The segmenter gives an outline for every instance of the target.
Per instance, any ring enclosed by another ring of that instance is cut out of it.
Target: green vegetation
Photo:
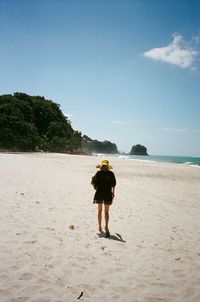
[[[17,92],[12,95],[10,94],[0,96],[0,150],[23,151],[45,151],[70,153],[89,154],[93,152],[100,153],[115,154],[119,153],[116,144],[106,140],[102,142],[97,140],[93,140],[80,132],[73,129],[70,122],[60,109],[60,105],[52,101],[40,96],[30,96],[24,93]],[[147,155],[147,148],[139,144],[132,147],[130,155]]]
[[[109,141],[100,142],[96,140],[93,140],[86,136],[82,136],[81,132],[76,131],[72,128],[71,123],[65,115],[62,112],[59,105],[52,101],[40,96],[30,96],[24,93],[18,93],[17,93],[0,96],[0,150],[23,151],[43,151],[86,154],[93,152],[102,153],[118,153],[117,146]]]
[[[117,154],[118,152],[118,150],[116,144],[112,143],[109,141],[105,141],[101,142],[97,140],[93,140],[87,136],[85,135],[84,134],[82,144],[83,150],[87,150],[91,152],[102,153],[113,154]]]
[[[14,95],[4,95],[0,96],[0,148],[16,151],[35,151],[39,150],[57,152],[77,152],[80,150],[81,146],[82,137],[80,132],[74,131],[69,120],[65,117],[60,109],[58,104],[39,96],[32,96],[22,93],[14,93]]]
[[[132,146],[132,148],[130,154],[131,155],[148,155],[147,150],[147,148],[146,147],[139,144]]]

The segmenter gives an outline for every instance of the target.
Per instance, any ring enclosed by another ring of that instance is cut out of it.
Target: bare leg
[[[99,230],[101,233],[102,229],[101,223],[102,221],[102,203],[99,203],[98,206],[98,220]]]
[[[106,235],[109,236],[110,235],[108,227],[109,217],[109,206],[111,205],[105,204],[104,203],[105,217],[105,225]]]

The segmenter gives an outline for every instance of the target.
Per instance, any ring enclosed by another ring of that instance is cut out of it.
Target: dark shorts
[[[93,203],[98,203],[96,204],[102,203],[106,204],[111,205],[112,203],[113,198],[112,193],[110,190],[108,191],[97,190],[95,193]]]
[[[104,201],[100,200],[94,200],[93,203],[96,204],[103,204],[101,203],[105,204],[110,205],[112,204],[112,201],[106,201],[102,200]]]

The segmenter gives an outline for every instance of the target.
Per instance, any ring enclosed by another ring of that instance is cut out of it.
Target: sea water
[[[138,156],[128,155],[128,158],[131,159],[147,160],[151,161],[162,162],[174,163],[181,164],[199,166],[200,168],[200,157],[196,157],[180,156],[172,156],[156,155],[142,156]]]
[[[163,162],[180,164],[196,166],[196,167],[200,167],[200,157],[179,156],[175,156],[159,155],[154,155],[142,156],[136,155],[118,154],[94,154],[94,155],[102,157],[117,157],[130,160],[141,160],[148,161]]]

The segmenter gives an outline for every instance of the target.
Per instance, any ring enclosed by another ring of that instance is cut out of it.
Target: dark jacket
[[[96,190],[94,197],[94,201],[107,201],[111,202],[113,198],[111,189],[116,186],[116,180],[115,176],[113,172],[108,170],[99,170],[92,179],[92,184]]]

